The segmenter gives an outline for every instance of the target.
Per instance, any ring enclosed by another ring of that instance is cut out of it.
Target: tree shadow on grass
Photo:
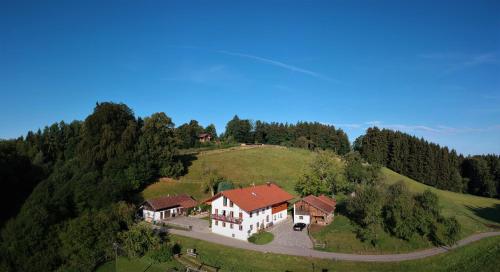
[[[184,154],[176,156],[177,159],[181,162],[183,166],[183,170],[181,174],[181,176],[188,174],[188,170],[191,165],[192,165],[193,161],[197,160],[197,154],[199,153],[190,153],[188,154]]]
[[[467,205],[465,206],[470,210],[477,216],[492,222],[494,222],[497,224],[490,224],[484,223],[486,226],[500,229],[500,204],[496,204],[492,207],[480,208]]]

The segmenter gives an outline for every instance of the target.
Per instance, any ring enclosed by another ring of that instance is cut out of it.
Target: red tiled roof
[[[323,195],[319,197],[317,197],[313,195],[309,195],[309,196],[303,198],[302,200],[307,203],[327,213],[332,213],[335,209],[335,204],[336,206],[335,200],[334,200]]]
[[[336,200],[324,195],[322,195],[318,196],[319,199],[328,204],[335,207],[336,205]]]
[[[233,202],[242,209],[248,212],[261,208],[270,206],[288,201],[294,198],[293,196],[285,191],[277,185],[271,183],[262,185],[223,191],[204,202],[210,203],[221,196],[225,196],[226,197]]]
[[[170,208],[179,206],[183,208],[189,208],[193,207],[197,205],[197,202],[191,197],[185,194],[173,196],[168,196],[152,199],[146,200],[146,204],[147,202],[155,211],[158,210]]]

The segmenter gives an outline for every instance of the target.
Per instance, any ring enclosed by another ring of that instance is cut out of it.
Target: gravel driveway
[[[185,226],[191,226],[193,227],[192,231],[196,232],[205,233],[211,233],[210,229],[209,228],[209,221],[203,219],[192,217],[179,216],[170,219],[167,221],[178,225]]]
[[[269,244],[271,245],[282,246],[286,247],[307,248],[312,248],[313,246],[311,241],[307,233],[307,228],[302,231],[293,231],[293,223],[291,218],[288,218],[286,221],[279,223],[272,228],[269,232],[273,233],[275,239]]]

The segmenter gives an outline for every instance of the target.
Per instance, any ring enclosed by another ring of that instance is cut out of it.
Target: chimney
[[[271,186],[271,182],[267,181],[269,182],[266,182],[266,184],[269,188]]]

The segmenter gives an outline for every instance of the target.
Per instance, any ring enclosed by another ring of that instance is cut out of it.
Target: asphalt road
[[[168,230],[174,234],[202,240],[231,247],[268,253],[272,253],[299,256],[336,260],[371,262],[393,262],[420,259],[436,255],[447,252],[452,249],[463,246],[487,237],[498,236],[500,232],[488,232],[475,234],[461,240],[455,245],[451,247],[437,247],[419,251],[407,253],[397,254],[371,255],[365,255],[344,253],[324,252],[291,244],[271,242],[265,245],[256,245],[248,242],[242,241],[203,231],[198,231],[198,228],[194,228],[193,231],[186,231],[174,229]]]

